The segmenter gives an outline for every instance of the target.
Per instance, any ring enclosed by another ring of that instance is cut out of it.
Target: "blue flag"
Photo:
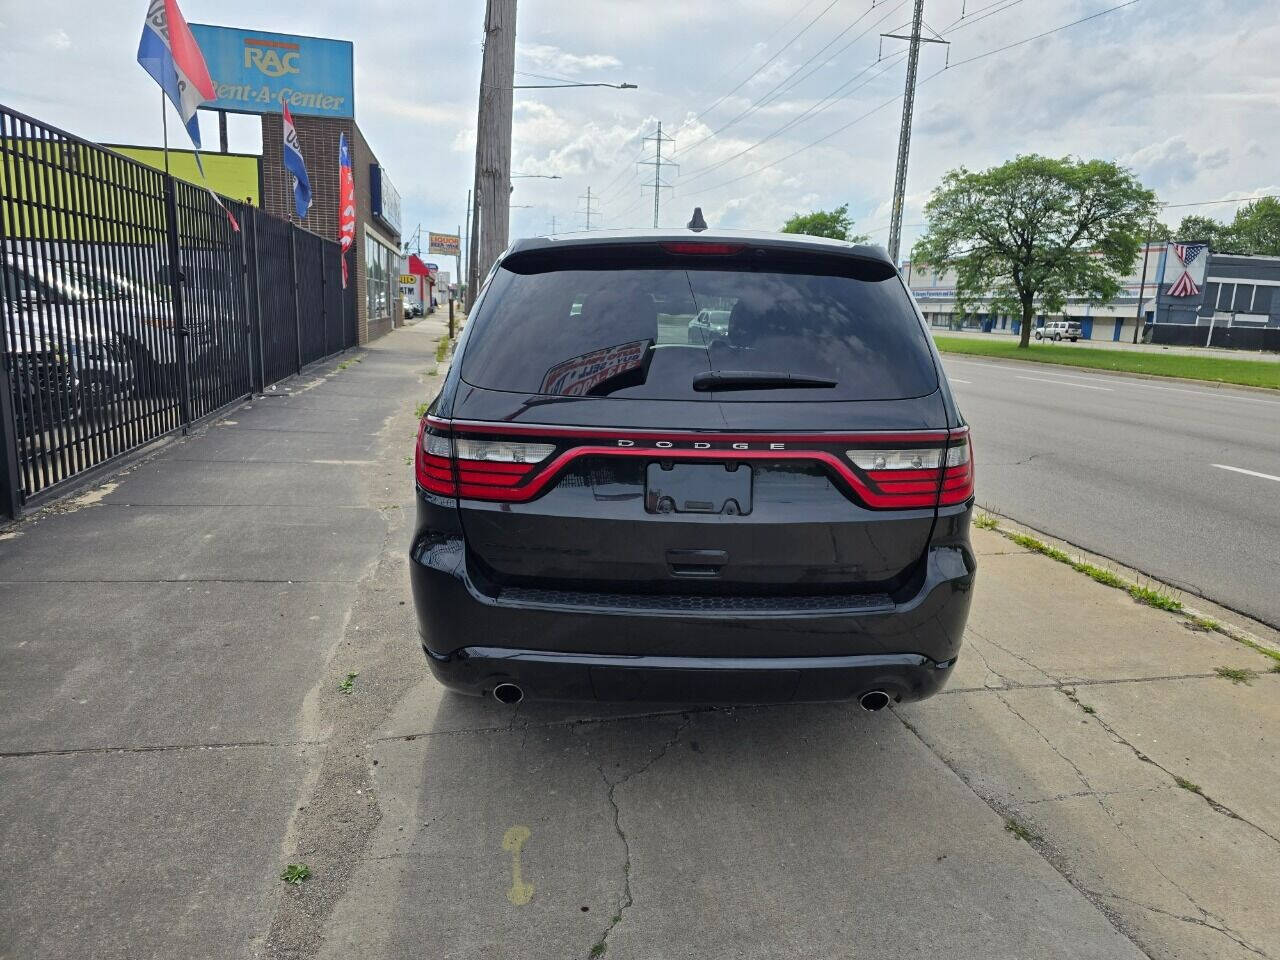
[[[299,219],[305,219],[312,201],[312,193],[301,149],[291,113],[286,103],[282,101],[283,115],[283,164],[292,176],[296,211]]]

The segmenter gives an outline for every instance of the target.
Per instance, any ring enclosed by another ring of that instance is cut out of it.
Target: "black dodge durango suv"
[[[411,576],[422,643],[435,676],[450,688],[512,703],[529,698],[745,702],[857,699],[870,710],[940,690],[956,662],[976,572],[969,536],[974,477],[971,441],[924,323],[893,264],[879,248],[800,236],[670,231],[603,232],[516,241],[488,274],[441,391],[422,420],[416,448],[417,522],[411,546]],[[706,338],[688,336],[690,322],[704,311],[721,312],[726,321]]]

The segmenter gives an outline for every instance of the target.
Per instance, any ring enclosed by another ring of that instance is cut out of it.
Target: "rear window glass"
[[[802,272],[793,262],[774,264],[758,256],[748,264],[698,263],[699,257],[683,256],[680,268],[644,263],[622,266],[616,256],[597,268],[576,257],[571,269],[548,268],[548,261],[499,269],[491,281],[465,351],[461,375],[466,382],[484,388],[530,394],[678,400],[874,400],[924,396],[937,389],[937,377],[921,326],[900,281],[882,265],[862,270],[846,257],[830,272]],[[698,375],[742,373],[819,378],[832,386],[754,387],[749,377],[730,388],[693,389]]]

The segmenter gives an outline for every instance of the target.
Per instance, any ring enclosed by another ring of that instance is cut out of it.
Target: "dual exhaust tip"
[[[496,685],[493,690],[493,697],[499,702],[508,705],[514,705],[519,703],[524,699],[524,694],[522,688],[516,684],[508,682],[504,682]]]
[[[493,696],[498,702],[508,705],[514,705],[520,703],[524,697],[523,689],[518,685],[507,681],[496,685],[493,690]],[[858,700],[859,704],[864,711],[873,712],[881,710],[890,703],[890,696],[883,690],[872,690],[861,695]]]

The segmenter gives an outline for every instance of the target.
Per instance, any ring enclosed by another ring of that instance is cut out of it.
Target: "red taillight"
[[[942,478],[942,489],[939,500],[939,505],[950,505],[962,503],[974,495],[975,487],[974,465],[971,439],[967,427],[962,430],[953,432],[949,442],[947,459]]]
[[[514,501],[526,499],[525,492],[518,488],[555,449],[554,444],[455,437],[445,430],[430,424],[424,419],[420,427],[416,456],[416,474],[419,485],[425,490],[444,495],[498,501]]]
[[[415,458],[415,472],[418,485],[427,491],[446,496],[457,496],[457,491],[452,453],[452,439],[448,434],[430,426],[425,418],[420,422]]]
[[[952,434],[944,444],[915,447],[866,447],[846,450],[846,455],[853,464],[858,467],[869,482],[869,489],[861,494],[869,506],[882,509],[925,508],[938,504],[949,505],[963,502],[973,494],[973,476],[967,427]]]
[[[668,253],[683,255],[694,255],[727,256],[740,253],[745,247],[741,244],[734,244],[707,242],[671,242],[661,244],[661,248]]]

